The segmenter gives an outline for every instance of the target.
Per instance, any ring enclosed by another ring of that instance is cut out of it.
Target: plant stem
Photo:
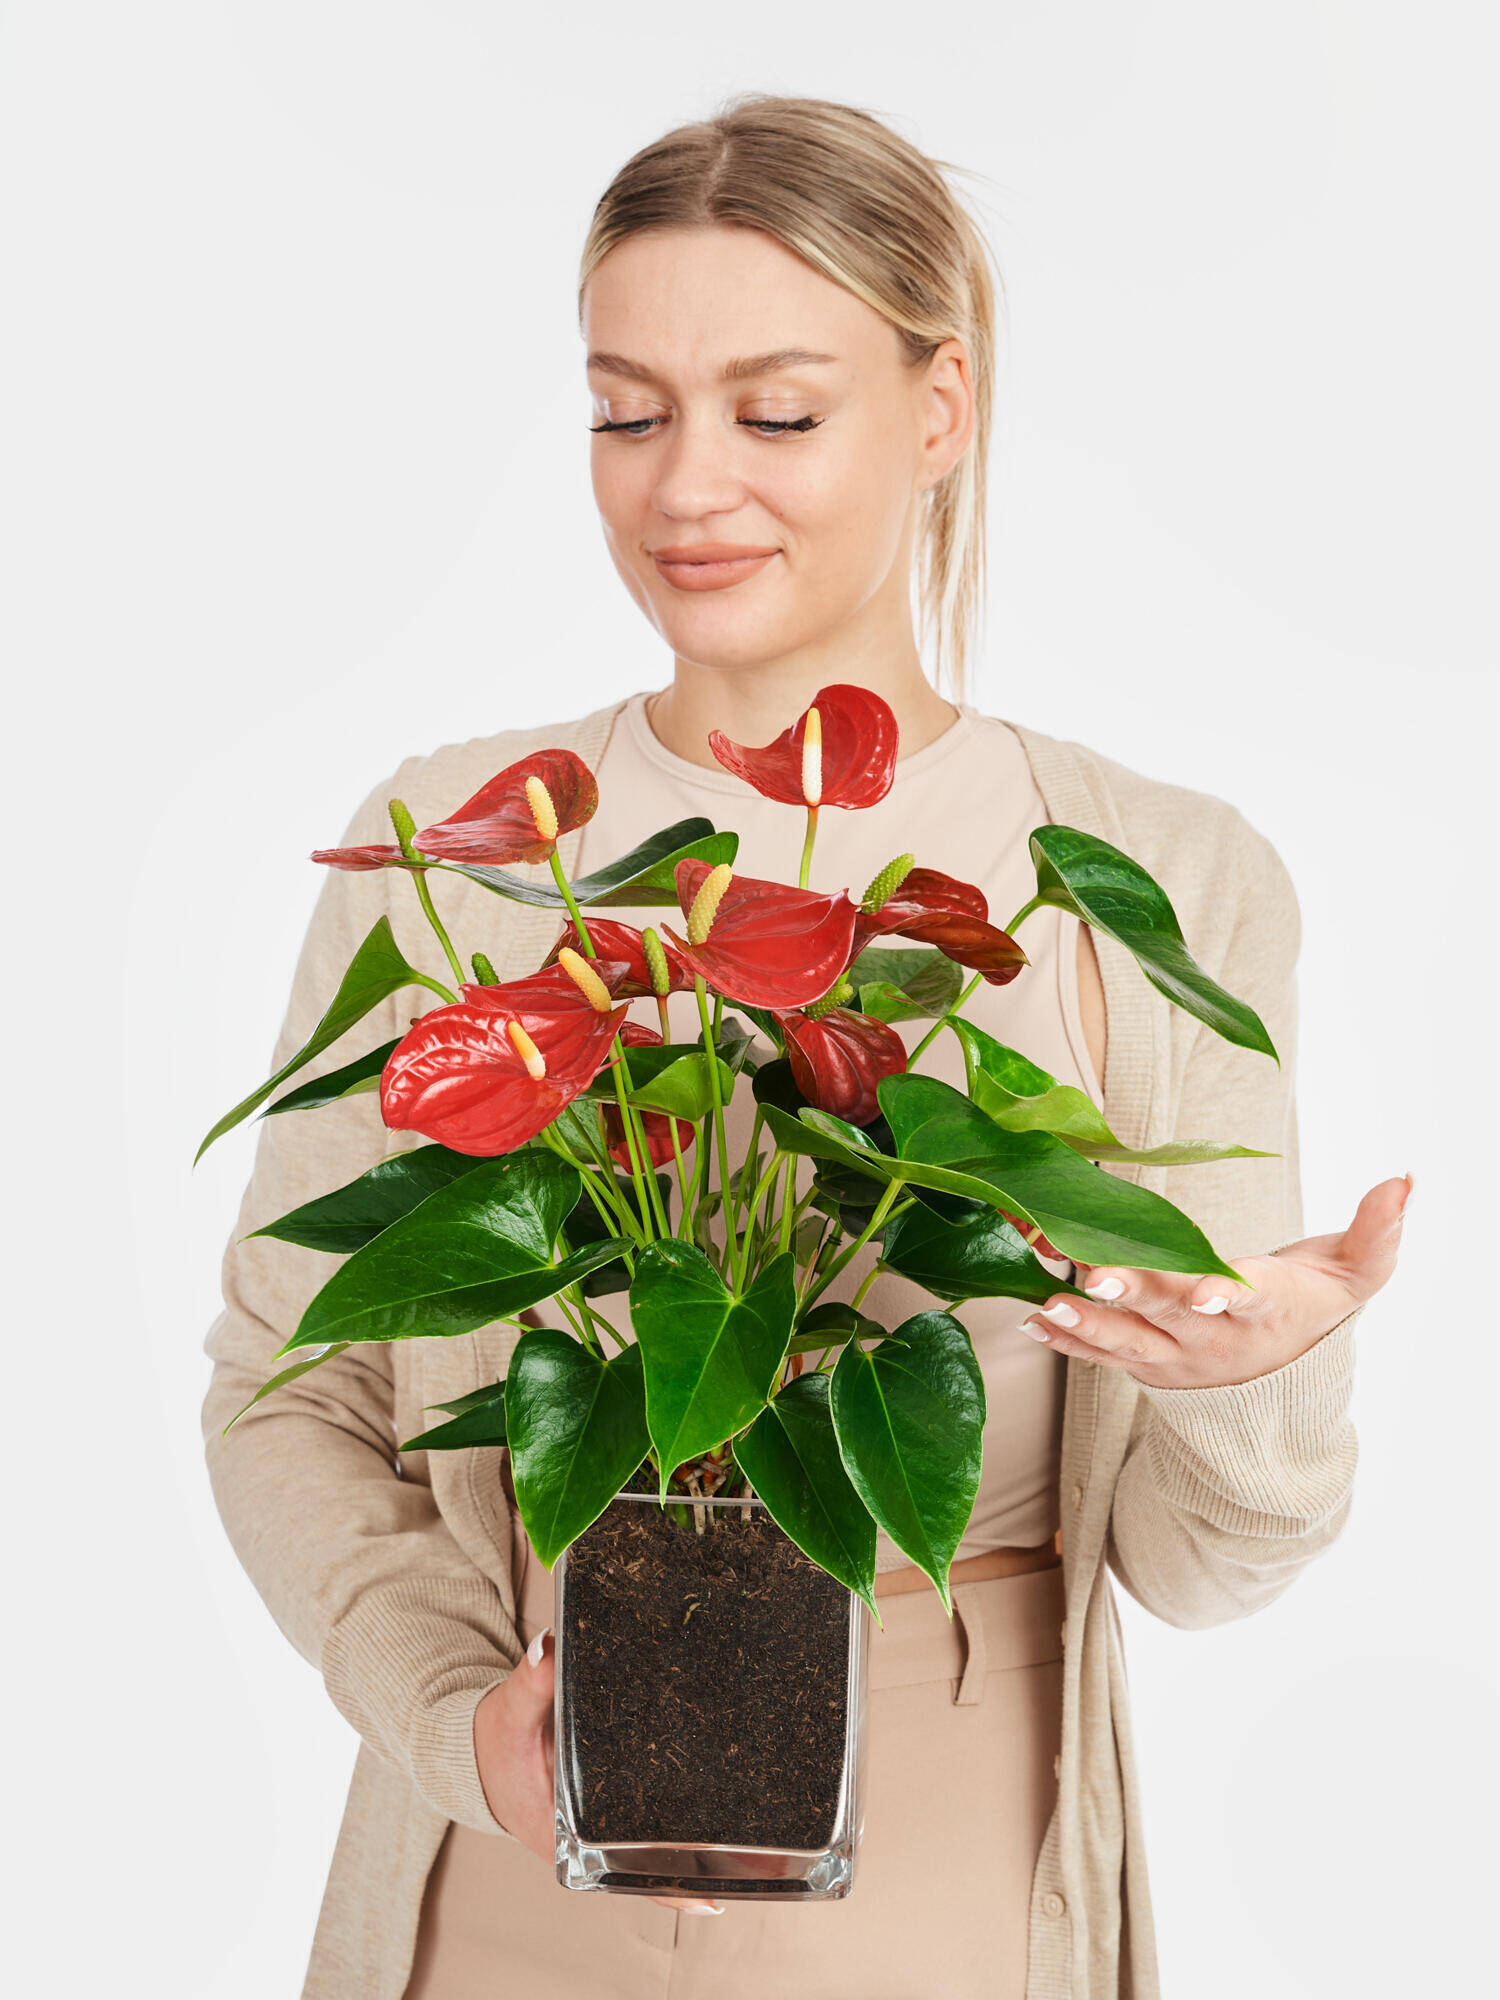
[[[466,975],[445,928],[438,916],[424,877],[425,870],[415,869],[409,871],[420,902],[429,922],[442,946],[459,988],[466,982]],[[451,1001],[457,996],[449,995]]]
[[[983,974],[975,974],[909,1055],[907,1059],[907,1070],[911,1070],[931,1043],[959,1011],[981,982]]]
[[[449,1004],[457,1004],[457,996],[439,981],[412,969],[411,975],[412,981],[438,994]]]
[[[893,1178],[888,1184],[864,1230],[834,1261],[821,1281],[815,1285],[804,1302],[804,1309],[814,1303],[883,1225],[898,1195],[905,1188],[905,1182]]]
[[[807,813],[807,829],[799,867],[798,887],[805,891],[809,886],[811,865],[818,824],[818,806],[809,806]]]
[[[729,1205],[731,1182],[717,1053],[717,1041],[711,1024],[705,980],[699,974],[693,981],[706,1052],[709,1058],[709,1072],[713,1122],[719,1157],[721,1188],[721,1210],[726,1226],[726,1269],[732,1273],[735,1263],[735,1243]]]

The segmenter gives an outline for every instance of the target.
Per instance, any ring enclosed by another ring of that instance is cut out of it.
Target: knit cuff
[[[1220,1496],[1261,1514],[1313,1515],[1345,1488],[1348,1468],[1342,1465],[1353,1382],[1354,1327],[1363,1309],[1362,1303],[1301,1355],[1283,1366],[1239,1384],[1167,1389],[1142,1383],[1139,1388],[1172,1441],[1168,1455],[1180,1475],[1194,1468]]]
[[[335,1705],[376,1753],[405,1773],[426,1802],[441,1814],[476,1831],[516,1838],[494,1818],[483,1792],[474,1740],[474,1714],[481,1697],[510,1674],[520,1655],[519,1640],[491,1583],[477,1574],[473,1579],[426,1575],[366,1588],[347,1609],[329,1634],[320,1660],[325,1684]]]

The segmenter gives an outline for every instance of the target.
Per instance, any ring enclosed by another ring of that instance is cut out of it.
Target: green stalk
[[[457,996],[441,983],[413,969],[411,975],[412,981],[436,993],[450,1004],[457,1004]]]
[[[882,1227],[898,1195],[906,1184],[902,1180],[894,1179],[889,1182],[864,1230],[834,1261],[821,1281],[815,1285],[803,1303],[803,1310],[815,1303],[877,1231]]]
[[[725,1129],[717,1054],[717,1042],[711,1023],[705,982],[702,975],[696,975],[694,989],[708,1058],[713,1122],[718,1151],[721,1183],[721,1212],[725,1221],[726,1270],[732,1272],[735,1265],[735,1240],[730,1214],[731,1177]]]
[[[437,914],[428,888],[425,882],[423,870],[412,870],[411,875],[420,902],[429,922],[442,946],[454,975],[456,985],[461,988],[466,980],[466,975],[446,930]]]
[[[818,824],[818,807],[810,806],[807,810],[807,829],[800,862],[798,883],[799,889],[806,890],[809,886],[811,865]]]
[[[941,1031],[959,1011],[981,982],[983,974],[975,974],[973,978],[964,986],[949,1007],[934,1023],[932,1027],[907,1057],[907,1070],[911,1070],[928,1047]]]

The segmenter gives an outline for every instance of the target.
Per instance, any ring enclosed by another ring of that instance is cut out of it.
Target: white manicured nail
[[[1215,1314],[1224,1310],[1227,1306],[1228,1302],[1227,1298],[1221,1295],[1214,1295],[1196,1306],[1195,1310],[1204,1314]]]
[[[526,1649],[526,1656],[530,1665],[535,1666],[539,1664],[543,1656],[545,1639],[552,1628],[549,1626],[536,1634]]]
[[[1019,1330],[1039,1342],[1046,1342],[1049,1338],[1049,1332],[1033,1319],[1027,1319],[1020,1324]]]
[[[1084,1290],[1091,1297],[1104,1300],[1112,1300],[1121,1296],[1125,1289],[1123,1283],[1116,1278],[1109,1277],[1092,1286],[1084,1286]]]
[[[1073,1327],[1079,1323],[1079,1314],[1064,1300],[1053,1306],[1041,1309],[1044,1317],[1051,1319],[1057,1324],[1064,1327]]]

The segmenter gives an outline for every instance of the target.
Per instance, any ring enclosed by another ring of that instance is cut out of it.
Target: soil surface
[[[580,1833],[591,1842],[704,1842],[798,1848],[821,1848],[833,1836],[844,1759],[851,1593],[805,1556],[765,1512],[708,1506],[706,1533],[697,1533],[690,1508],[614,1502],[566,1552],[562,1698],[571,1712]],[[655,1492],[647,1471],[628,1482],[628,1490]]]

